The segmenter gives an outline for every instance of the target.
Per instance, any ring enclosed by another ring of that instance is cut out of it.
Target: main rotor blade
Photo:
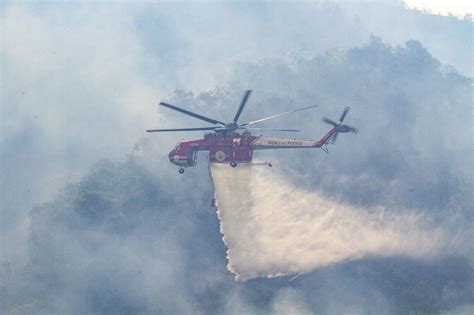
[[[200,127],[198,128],[188,128],[170,129],[159,129],[145,130],[148,132],[166,132],[183,131],[189,131],[208,130],[214,130],[220,127]]]
[[[164,102],[160,102],[159,105],[172,109],[185,114],[196,118],[213,124],[218,124],[225,125],[225,123],[194,113],[187,110],[182,109],[176,106]]]
[[[342,122],[345,118],[345,117],[350,109],[350,107],[345,107],[345,108],[339,120],[340,122],[341,124]]]
[[[286,112],[278,114],[264,118],[253,121],[243,124],[239,125],[241,126],[245,126],[253,124],[264,121],[275,118],[290,114],[296,112],[309,109],[312,108],[319,106],[317,105],[311,105],[313,106],[309,106],[301,108]]]
[[[259,128],[240,128],[238,129],[243,129],[259,131],[275,131],[292,132],[299,132],[302,130],[290,129],[277,129]]]
[[[234,123],[236,123],[240,116],[247,101],[252,91],[253,90],[247,90],[245,93],[243,98],[233,120]]]

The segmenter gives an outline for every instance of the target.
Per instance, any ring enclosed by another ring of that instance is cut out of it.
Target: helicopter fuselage
[[[229,163],[232,161],[239,163],[251,162],[252,158],[253,150],[250,145],[257,137],[253,136],[234,135],[221,137],[208,135],[203,139],[185,141],[179,142],[177,146],[169,153],[169,158],[170,162],[181,167],[191,167],[196,165],[197,161],[197,152],[202,151],[209,151],[209,161],[217,163]]]

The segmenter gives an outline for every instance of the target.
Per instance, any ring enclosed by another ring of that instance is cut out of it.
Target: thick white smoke
[[[272,277],[309,272],[317,268],[347,260],[352,260],[368,256],[406,255],[414,257],[428,257],[436,254],[444,239],[442,231],[428,226],[425,219],[420,215],[394,212],[381,207],[373,208],[361,208],[331,200],[320,192],[307,191],[289,184],[283,179],[273,173],[271,168],[241,164],[235,169],[223,164],[211,164],[210,168],[215,187],[220,223],[224,241],[228,248],[228,269],[236,275],[236,280],[242,281],[256,277]]]

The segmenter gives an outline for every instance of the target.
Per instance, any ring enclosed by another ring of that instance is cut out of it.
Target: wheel
[[[267,166],[272,167],[272,164],[270,163],[267,164],[269,165]]]
[[[231,161],[230,164],[231,167],[235,168],[237,165],[238,164],[234,161]]]
[[[183,174],[184,172],[184,168],[180,168],[178,172],[180,173],[178,174]]]

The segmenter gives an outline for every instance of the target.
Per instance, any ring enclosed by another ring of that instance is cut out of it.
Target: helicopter
[[[228,163],[232,169],[243,163],[252,163],[253,153],[256,150],[314,148],[320,148],[328,154],[327,145],[335,143],[339,133],[358,133],[357,128],[342,123],[350,109],[346,106],[337,122],[323,116],[322,121],[333,127],[318,141],[260,136],[251,135],[251,131],[271,131],[298,132],[302,130],[292,129],[277,129],[257,128],[252,126],[261,122],[317,107],[318,105],[307,106],[245,123],[239,123],[238,121],[253,90],[246,90],[232,121],[227,123],[195,113],[165,102],[159,102],[160,106],[176,111],[217,126],[169,129],[150,129],[145,131],[152,133],[160,132],[210,131],[200,139],[179,142],[168,155],[170,162],[179,167],[179,173],[183,174],[186,168],[195,166],[197,162],[197,151],[208,151],[210,163]],[[265,164],[271,167],[271,163],[265,162]]]

